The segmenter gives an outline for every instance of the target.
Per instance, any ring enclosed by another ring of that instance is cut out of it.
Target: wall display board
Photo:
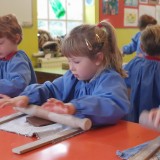
[[[160,0],[100,0],[99,19],[101,20],[106,19],[112,23],[114,27],[119,28],[132,28],[137,27],[137,25],[138,19],[141,15],[146,14],[150,15],[157,19],[158,23],[160,23]]]
[[[12,13],[13,14],[15,14],[20,24],[24,27],[28,27],[32,26],[32,15],[33,17],[32,12],[32,0],[13,0],[15,1],[7,0],[0,0],[1,9],[0,10],[0,16]]]

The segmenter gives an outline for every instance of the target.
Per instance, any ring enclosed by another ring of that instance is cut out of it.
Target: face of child
[[[92,60],[87,57],[70,57],[72,58],[68,58],[69,64],[70,69],[74,76],[79,80],[85,80],[87,81],[92,79],[97,72],[99,68],[99,65],[97,65],[97,60],[95,59],[96,60]]]
[[[0,39],[0,59],[4,58],[9,55],[9,54],[14,52],[17,51],[17,44],[12,42],[12,41],[5,37],[1,38]]]

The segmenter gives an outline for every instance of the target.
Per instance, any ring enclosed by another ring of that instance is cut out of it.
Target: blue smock
[[[132,39],[131,43],[130,43],[127,45],[123,46],[122,50],[123,52],[123,54],[131,54],[135,52],[136,52],[136,54],[137,56],[141,54],[144,56],[145,56],[145,52],[143,52],[143,50],[141,48],[141,41],[140,43],[141,32],[138,32]]]
[[[131,89],[130,99],[131,103],[131,113],[129,114],[127,119],[134,122],[138,122],[139,121],[139,117],[141,113],[143,110],[147,110],[149,111],[150,109],[158,107],[160,103],[160,61],[151,59],[137,57],[132,60],[126,65],[125,65],[124,69],[128,72],[128,76],[125,80],[127,87]]]
[[[50,98],[55,98],[64,102],[65,103],[71,103],[75,106],[76,110],[75,116],[82,118],[91,118],[93,125],[99,125],[114,124],[129,112],[130,103],[128,99],[127,92],[127,88],[125,84],[124,80],[118,73],[113,70],[105,70],[98,76],[90,82],[80,81],[76,79],[69,69],[63,76],[56,79],[52,82],[48,81],[43,84],[34,84],[27,87],[21,95],[25,95],[29,97],[29,103],[32,104],[42,105],[45,102]]]
[[[36,76],[34,71],[30,60],[24,51],[19,50],[15,55],[8,60],[0,60],[0,94],[4,94],[9,96],[12,97],[18,96],[25,88],[25,87],[29,85],[37,82]]]

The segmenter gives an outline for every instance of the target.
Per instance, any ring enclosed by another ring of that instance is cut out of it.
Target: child
[[[28,85],[36,82],[36,77],[32,67],[31,62],[27,56],[24,51],[18,50],[18,44],[21,42],[22,38],[22,30],[15,16],[11,14],[9,14],[4,16],[0,16],[0,94],[4,94],[9,96],[12,97],[18,96],[25,88]]]
[[[148,25],[153,25],[157,24],[157,23],[156,19],[148,15],[145,14],[141,16],[140,17],[138,21],[138,27],[140,31],[132,38],[132,42],[130,44],[123,46],[122,50],[123,54],[133,54],[131,53],[136,52],[136,55],[142,57],[146,56],[145,55],[144,51],[141,48],[140,43],[140,39],[141,33],[147,26]]]
[[[0,100],[0,106],[2,107],[7,105],[16,106],[20,106],[25,107],[29,104],[34,104],[41,105],[47,110],[62,114],[72,114],[78,117],[82,118],[86,117],[91,119],[93,125],[101,125],[114,124],[129,112],[129,105],[130,105],[127,94],[127,90],[126,86],[122,77],[125,76],[125,72],[122,69],[122,57],[119,49],[117,45],[114,29],[108,22],[102,21],[98,26],[94,25],[86,25],[88,24],[81,25],[73,29],[70,34],[65,37],[62,43],[62,54],[67,57],[69,62],[70,70],[63,76],[56,79],[52,82],[47,81],[43,84],[34,84],[27,87],[24,92],[21,93],[21,96],[12,99],[6,98]]]
[[[150,109],[158,107],[160,103],[160,84],[159,86],[160,78],[160,25],[153,25],[151,26],[147,26],[145,30],[142,33],[141,38],[142,48],[146,53],[147,54],[144,58],[136,57],[127,64],[124,68],[128,73],[129,76],[125,79],[125,81],[129,89],[131,89],[130,102],[131,100],[131,113],[128,117],[128,120],[130,120],[134,122],[138,122],[139,116],[143,110],[147,110],[149,111]]]

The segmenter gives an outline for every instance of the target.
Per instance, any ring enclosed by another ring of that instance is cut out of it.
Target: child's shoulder
[[[16,54],[11,58],[9,62],[12,63],[14,63],[16,60],[17,63],[20,62],[22,63],[23,62],[27,63],[26,62],[28,63],[29,61],[31,64],[31,61],[25,52],[26,51],[20,50],[18,50]]]
[[[12,58],[24,58],[27,59],[25,58],[29,59],[29,58],[26,53],[26,52],[22,50],[18,50],[14,57]]]
[[[97,80],[97,84],[99,84],[103,86],[107,86],[110,87],[119,85],[120,86],[124,86],[125,88],[125,84],[124,79],[116,70],[112,69],[108,69],[103,72],[102,73]]]
[[[160,61],[149,60],[145,58],[136,57],[127,64],[124,66],[124,70],[125,70],[129,73],[131,74],[140,75],[147,73],[147,76],[150,77],[150,76],[155,74],[159,76],[160,70]]]
[[[145,58],[139,57],[137,56],[135,57],[126,64],[125,64],[123,68],[125,69],[129,67],[130,66],[131,68],[131,66],[135,67],[135,66],[143,64],[146,60]]]
[[[18,56],[25,56],[23,55],[27,56],[26,52],[22,50],[18,50],[16,54]]]
[[[100,76],[101,80],[104,79],[104,80],[109,79],[113,80],[114,79],[118,79],[116,80],[121,79],[123,79],[119,73],[113,69],[107,69],[103,71]]]

